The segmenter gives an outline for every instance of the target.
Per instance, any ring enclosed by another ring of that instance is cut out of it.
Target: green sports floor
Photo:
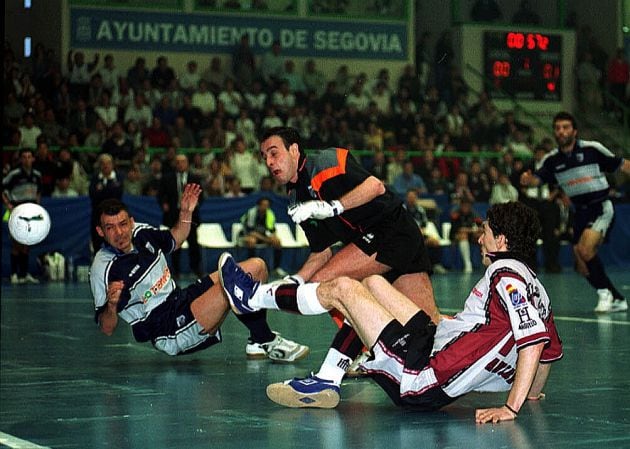
[[[335,329],[328,316],[306,317],[270,312],[271,326],[287,337],[311,346],[310,356],[294,365],[271,364],[267,361],[248,361],[245,357],[246,329],[231,315],[223,327],[224,342],[198,354],[172,359],[133,341],[129,328],[123,323],[112,338],[100,334],[93,322],[93,308],[87,283],[48,284],[20,286],[2,285],[1,310],[0,448],[258,448],[322,448],[331,449],[354,448],[630,448],[630,321],[626,312],[597,317],[592,311],[596,301],[594,291],[577,275],[567,270],[562,274],[540,275],[550,294],[566,357],[553,366],[544,401],[525,404],[516,422],[475,425],[474,408],[503,404],[506,394],[470,394],[439,413],[422,413],[397,409],[369,378],[344,381],[340,406],[333,410],[284,409],[266,399],[265,385],[315,370],[324,356]],[[433,283],[439,303],[448,314],[457,311],[481,271],[472,275],[452,274],[434,276]],[[613,280],[630,298],[630,273],[618,269],[610,273]]]

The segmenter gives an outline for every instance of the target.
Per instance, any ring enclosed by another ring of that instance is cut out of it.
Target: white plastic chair
[[[197,229],[198,242],[201,247],[210,248],[233,248],[235,245],[227,239],[220,223],[201,223]]]
[[[276,223],[275,227],[276,229],[276,234],[280,240],[282,247],[287,248],[297,248],[302,246],[294,237],[289,224],[285,223]]]

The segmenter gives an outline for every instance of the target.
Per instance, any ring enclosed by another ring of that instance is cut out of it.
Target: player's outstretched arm
[[[192,183],[185,186],[180,203],[180,210],[179,219],[175,226],[170,230],[176,242],[176,246],[178,249],[187,238],[191,228],[193,211],[197,207],[202,189],[200,185]]]
[[[504,405],[496,408],[480,409],[476,409],[476,423],[482,423],[515,420],[522,405],[528,397],[538,369],[540,357],[545,343],[540,343],[535,345],[529,346],[524,348],[519,351],[514,382]]]
[[[551,369],[551,364],[547,363],[539,363],[537,371],[533,382],[528,395],[527,400],[535,401],[536,400],[544,399],[545,395],[542,391],[545,385]]]

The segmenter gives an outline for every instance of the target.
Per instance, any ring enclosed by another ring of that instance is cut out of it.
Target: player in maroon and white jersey
[[[510,391],[503,406],[476,410],[476,420],[481,423],[515,419],[525,400],[539,400],[550,370],[550,363],[562,358],[562,345],[555,327],[549,297],[530,265],[535,256],[536,244],[540,228],[536,212],[519,202],[493,205],[488,212],[479,241],[484,262],[488,267],[483,277],[474,287],[466,300],[463,311],[450,318],[443,318],[436,326],[427,314],[380,276],[367,277],[362,283],[343,277],[318,284],[305,284],[299,287],[296,304],[279,303],[274,300],[273,290],[283,286],[253,282],[228,256],[221,256],[220,278],[234,312],[241,314],[263,309],[289,310],[303,314],[320,314],[335,307],[353,324],[363,343],[372,348],[373,357],[363,366],[397,405],[427,410],[439,409],[471,391],[486,392]],[[338,394],[338,387],[330,384],[327,389],[303,378],[268,386],[267,393],[274,401],[289,407],[334,407],[337,403],[328,400]]]

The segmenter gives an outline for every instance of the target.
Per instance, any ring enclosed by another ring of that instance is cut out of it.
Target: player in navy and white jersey
[[[96,230],[106,243],[96,254],[90,270],[90,283],[95,305],[95,318],[104,334],[111,335],[117,327],[119,318],[131,325],[134,337],[139,342],[151,342],[155,348],[170,355],[180,355],[203,349],[221,341],[220,326],[227,314],[229,306],[217,282],[216,272],[183,289],[179,288],[172,277],[165,256],[179,248],[190,232],[192,213],[198,203],[201,187],[197,184],[187,184],[183,191],[178,222],[171,230],[160,230],[145,224],[136,224],[123,203],[115,199],[104,200],[98,207],[99,223]],[[259,345],[265,357],[282,362],[292,362],[308,355],[308,347],[293,342],[273,333],[267,324],[265,315],[260,314],[241,321],[249,328],[253,342]],[[250,259],[242,263],[242,267],[258,279],[266,279],[267,274],[264,262],[259,259]]]
[[[269,292],[269,286],[251,282],[228,255],[221,255],[221,280],[233,307],[244,313],[264,308],[296,311],[306,315],[319,314],[334,308],[340,311],[352,322],[364,343],[372,348],[373,357],[362,366],[388,394],[395,404],[426,410],[437,410],[469,392],[491,392],[510,391],[504,406],[476,410],[476,420],[481,423],[515,419],[525,400],[539,400],[550,371],[550,363],[562,358],[562,345],[555,327],[550,300],[542,284],[529,265],[534,260],[540,227],[536,212],[523,204],[514,202],[494,205],[488,211],[479,241],[486,272],[474,287],[465,302],[463,311],[451,318],[443,317],[436,326],[428,315],[381,276],[370,276],[361,283],[345,277],[322,283],[305,284],[297,288],[300,301],[290,304],[275,302]],[[267,391],[269,398],[288,407],[334,407],[336,386],[329,384],[328,391],[314,388],[313,383],[300,378],[268,386]],[[236,286],[246,293],[239,296],[232,293]]]
[[[262,136],[260,147],[261,155],[271,174],[280,185],[286,185],[289,201],[288,212],[293,221],[303,228],[309,243],[310,254],[296,276],[288,277],[298,283],[305,281],[320,282],[344,275],[359,280],[374,274],[381,274],[431,315],[436,321],[439,317],[430,280],[431,264],[423,239],[412,216],[403,206],[402,200],[387,188],[382,181],[373,176],[358,163],[346,148],[329,148],[305,154],[298,131],[288,127],[271,128]],[[361,352],[363,345],[348,322],[344,323],[341,314],[331,311],[340,329],[334,339],[323,363],[315,377],[325,379],[339,385],[352,362]],[[291,301],[295,298],[297,285],[282,285],[278,292],[279,296]],[[334,253],[332,248],[338,241],[344,245]]]
[[[594,312],[611,312],[624,311],[628,309],[627,301],[611,282],[597,253],[598,248],[604,240],[614,221],[614,207],[608,196],[610,188],[605,174],[620,170],[630,175],[630,161],[616,156],[599,142],[577,139],[577,126],[574,117],[566,112],[560,112],[553,118],[553,130],[558,147],[546,156],[540,168],[533,173],[529,171],[522,173],[520,182],[524,186],[537,186],[542,183],[558,184],[570,198],[575,207],[573,243],[577,269],[598,292],[598,303]]]

